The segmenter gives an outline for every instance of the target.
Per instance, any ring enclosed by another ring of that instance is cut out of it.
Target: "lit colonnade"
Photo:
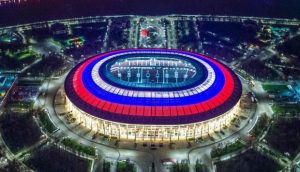
[[[109,136],[113,138],[134,140],[139,141],[169,141],[184,140],[192,138],[194,139],[208,136],[208,134],[217,131],[221,131],[222,127],[229,126],[233,118],[237,117],[238,111],[240,110],[238,104],[230,110],[221,116],[205,121],[201,122],[181,125],[147,125],[129,124],[113,122],[101,119],[84,112],[75,106],[67,98],[67,109],[73,112],[74,117],[77,119],[77,122],[82,124],[93,131]]]
[[[76,122],[98,133],[122,140],[147,141],[172,141],[203,137],[213,132],[218,131],[225,126],[229,126],[231,122],[239,113],[239,100],[241,96],[242,88],[241,84],[237,76],[228,68],[219,62],[205,56],[188,52],[175,50],[155,49],[131,49],[110,52],[96,56],[86,60],[75,67],[68,76],[65,83],[65,90],[67,98],[66,108],[76,117]],[[160,69],[166,69],[168,75]],[[160,77],[156,79],[158,72]],[[172,60],[171,64],[166,62]],[[128,80],[128,76],[133,77]],[[130,75],[127,74],[130,69]]]

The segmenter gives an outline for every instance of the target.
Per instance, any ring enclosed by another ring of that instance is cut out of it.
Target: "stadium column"
[[[110,135],[111,138],[113,129],[112,127],[113,127],[112,123],[109,123]]]
[[[194,130],[193,137],[196,138],[196,124],[194,124]]]
[[[169,141],[171,142],[172,137],[170,136],[172,136],[171,132],[173,131],[169,129],[168,129],[167,133],[169,136]]]
[[[87,124],[87,117],[86,113],[84,113],[85,117],[84,119],[85,121],[85,126],[89,126]]]
[[[93,120],[90,119],[94,119],[90,117],[89,120],[91,128],[92,131],[93,129]]]
[[[200,134],[202,138],[203,134],[203,126],[200,127],[200,133],[202,134]]]
[[[129,136],[128,125],[126,125],[126,133],[127,137],[126,135],[127,139],[129,138],[128,134]]]
[[[214,127],[213,125],[213,130],[216,131],[217,119],[214,119],[213,121]]]
[[[176,127],[178,139],[179,140],[180,135],[181,131],[180,133],[180,127],[178,126]]]
[[[158,134],[157,130],[158,132],[158,128],[155,127],[154,130],[154,138],[153,138],[155,142],[157,137],[156,134]]]
[[[134,130],[135,138],[134,139],[136,143],[136,139],[137,129],[135,124],[135,132]]]
[[[77,108],[76,110],[76,114],[79,115],[80,120],[83,124],[85,120],[85,113],[81,113]]]
[[[185,131],[186,129],[185,134],[185,140],[187,140],[189,128],[189,126],[186,126],[186,127]]]
[[[145,130],[145,126],[143,124],[142,135],[142,139],[144,142]]]
[[[162,136],[162,141],[164,141],[165,133],[166,133],[165,128],[165,126],[163,126],[162,131],[163,129]]]
[[[100,123],[98,119],[97,122],[97,133],[98,133],[100,129],[99,130]]]
[[[103,127],[103,134],[106,135],[105,124],[104,120],[102,123]]]
[[[118,125],[118,130],[119,140],[121,137],[121,128],[119,123]]]
[[[162,126],[160,131],[160,133],[159,131],[160,136],[158,135],[159,140],[162,141],[163,141],[164,133],[164,128]]]

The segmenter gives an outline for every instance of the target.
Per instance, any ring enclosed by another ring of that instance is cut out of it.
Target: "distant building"
[[[11,92],[15,86],[17,82],[17,77],[14,75],[5,74],[0,74],[0,110],[4,107]]]
[[[51,31],[53,35],[64,35],[68,34],[68,30],[67,26],[63,25],[65,24],[60,23],[56,23],[51,26]]]

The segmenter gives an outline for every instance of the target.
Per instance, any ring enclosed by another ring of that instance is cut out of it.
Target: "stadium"
[[[206,56],[189,52],[177,50],[157,49],[129,49],[125,50],[120,50],[98,55],[85,60],[73,68],[68,75],[65,81],[64,87],[67,99],[66,107],[76,117],[76,122],[96,132],[112,138],[123,140],[148,141],[172,141],[201,138],[230,125],[231,121],[236,118],[239,112],[239,102],[242,92],[242,86],[240,81],[233,71],[221,63]]]

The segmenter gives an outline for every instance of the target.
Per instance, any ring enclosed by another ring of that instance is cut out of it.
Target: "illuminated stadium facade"
[[[105,135],[123,140],[148,141],[168,141],[183,140],[205,136],[212,132],[217,131],[224,127],[229,125],[232,120],[238,114],[239,108],[238,104],[242,91],[242,87],[239,79],[231,70],[222,64],[212,59],[205,56],[188,52],[176,50],[154,49],[131,49],[110,52],[92,57],[78,64],[68,75],[65,82],[65,90],[67,98],[67,107],[73,114],[76,118],[77,122],[92,130]]]

